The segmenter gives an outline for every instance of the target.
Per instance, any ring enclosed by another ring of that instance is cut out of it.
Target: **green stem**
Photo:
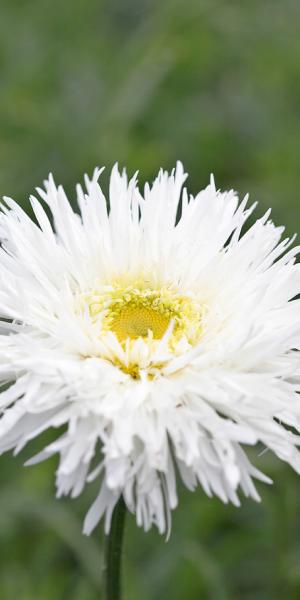
[[[105,600],[121,600],[121,572],[122,546],[126,511],[126,507],[123,498],[121,497],[115,507],[112,517],[110,532],[106,537],[105,544]]]

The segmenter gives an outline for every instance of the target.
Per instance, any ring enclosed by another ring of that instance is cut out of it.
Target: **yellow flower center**
[[[140,337],[147,337],[151,331],[154,338],[155,339],[161,339],[166,332],[171,318],[152,308],[141,305],[142,306],[126,305],[124,306],[112,319],[110,326],[111,330],[115,333],[119,341],[122,342],[129,338],[132,339],[136,339]]]
[[[147,371],[149,377],[162,368],[161,363],[157,364],[156,357],[160,342],[166,335],[166,352],[169,359],[173,356],[178,356],[197,343],[202,335],[205,306],[194,294],[183,293],[171,285],[157,286],[151,285],[148,280],[142,279],[130,282],[122,280],[113,281],[111,285],[101,285],[81,295],[79,309],[84,315],[88,309],[89,318],[99,333],[99,338],[108,349],[102,356],[133,377],[138,378],[141,370]],[[112,346],[107,337],[107,333],[113,333],[123,349],[125,358]],[[142,353],[136,345],[138,340],[142,340],[144,344]]]

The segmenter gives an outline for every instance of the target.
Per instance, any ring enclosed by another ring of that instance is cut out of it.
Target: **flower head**
[[[98,184],[99,170],[85,180],[86,192],[77,187],[79,212],[73,211],[61,186],[56,187],[52,175],[31,201],[36,223],[11,199],[5,198],[0,219],[0,312],[2,318],[0,336],[0,376],[2,382],[0,432],[0,452],[14,448],[16,452],[46,429],[64,426],[64,433],[29,462],[34,463],[58,452],[57,495],[79,495],[87,482],[99,477],[100,491],[85,520],[84,531],[89,534],[104,514],[107,532],[115,504],[122,494],[129,510],[135,513],[138,524],[148,529],[154,522],[162,533],[169,526],[171,509],[177,505],[175,466],[185,485],[192,491],[199,483],[207,494],[239,505],[238,491],[259,500],[252,478],[270,481],[249,462],[242,447],[260,442],[300,473],[299,441],[300,389],[299,361],[300,323],[299,300],[294,299],[300,291],[300,267],[294,263],[298,248],[288,249],[292,241],[280,239],[284,229],[275,227],[266,214],[242,235],[240,231],[254,207],[247,209],[247,197],[240,204],[235,192],[217,192],[213,181],[194,198],[181,189],[186,177],[180,163],[171,175],[161,171],[152,186],[146,185],[143,195],[139,192],[135,177],[128,182],[125,172],[112,171],[108,204]]]

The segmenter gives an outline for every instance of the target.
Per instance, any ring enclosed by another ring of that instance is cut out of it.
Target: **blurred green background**
[[[97,165],[125,164],[130,174],[140,168],[140,182],[153,177],[160,166],[171,168],[179,157],[190,174],[189,184],[192,192],[207,184],[210,172],[214,172],[219,187],[233,187],[259,201],[259,214],[271,205],[275,222],[287,224],[287,233],[294,233],[300,226],[300,4],[295,0],[253,0],[249,2],[217,0],[129,0],[75,0],[71,2],[38,0],[1,0],[0,15],[0,190],[28,207],[27,197],[51,170],[72,195],[75,182]],[[208,500],[200,490],[192,494],[181,489],[179,509],[174,513],[172,537],[168,543],[154,531],[146,534],[136,528],[133,517],[128,518],[125,554],[125,600],[182,599],[236,600],[296,600],[300,598],[300,479],[291,469],[258,450],[251,451],[255,462],[276,480],[273,487],[259,486],[263,501],[260,505],[246,500],[240,509],[223,506],[217,499]],[[95,600],[101,598],[101,559],[103,535],[101,525],[89,539],[81,535],[82,519],[97,489],[90,487],[79,500],[54,500],[54,461],[25,470],[23,461],[37,449],[33,446],[18,457],[1,457],[0,528],[1,549],[0,572],[0,600]]]

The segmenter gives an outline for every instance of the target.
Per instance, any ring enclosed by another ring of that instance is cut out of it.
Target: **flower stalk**
[[[121,600],[122,596],[121,575],[122,577],[122,547],[123,543],[126,508],[123,498],[121,496],[114,510],[112,517],[110,532],[105,539],[105,554],[104,575],[105,579],[104,584],[104,600]]]

